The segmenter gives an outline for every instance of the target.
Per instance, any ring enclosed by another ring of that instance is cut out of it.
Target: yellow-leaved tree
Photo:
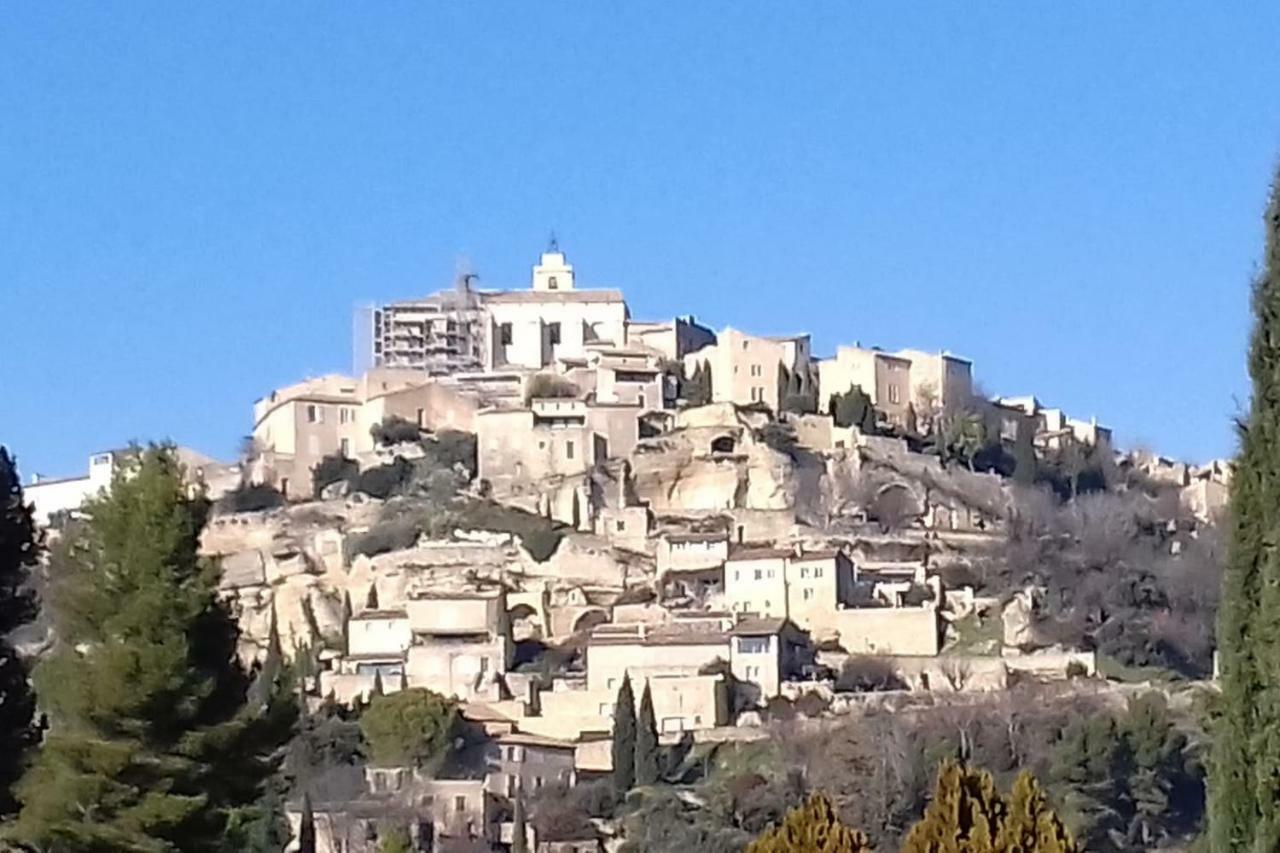
[[[871,847],[864,833],[840,823],[829,799],[822,795],[813,795],[802,805],[789,811],[781,824],[768,830],[748,846],[746,853],[870,853]]]

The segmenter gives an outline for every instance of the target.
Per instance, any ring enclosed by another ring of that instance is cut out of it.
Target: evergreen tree
[[[940,769],[935,791],[922,819],[910,830],[901,853],[1078,853],[1078,849],[1060,820],[1049,807],[1043,793],[1030,775],[1025,773],[1017,779],[1011,800],[1002,797],[989,773],[973,769],[949,760]]]
[[[853,385],[846,393],[833,395],[829,403],[829,411],[836,425],[843,428],[855,426],[865,434],[877,434],[877,421],[875,409],[869,396],[857,385]]]
[[[1031,486],[1036,482],[1038,465],[1034,444],[1035,424],[1028,418],[1023,418],[1018,421],[1013,452],[1015,463],[1013,478],[1014,482],[1023,486]]]
[[[37,849],[76,850],[214,851],[235,847],[227,836],[257,813],[281,745],[291,731],[297,707],[287,689],[272,690],[264,701],[250,701],[251,678],[236,662],[236,625],[217,597],[217,565],[198,556],[198,541],[208,505],[186,496],[180,465],[170,449],[151,447],[115,473],[109,494],[86,505],[88,521],[69,534],[53,555],[50,603],[59,644],[35,669],[35,682],[51,726],[37,760],[18,786],[21,812],[11,835]]]
[[[1031,774],[1023,771],[1016,779],[1008,803],[1006,814],[995,840],[995,850],[1011,853],[1068,853],[1078,850],[1064,824],[1049,806],[1045,794]]]
[[[34,598],[25,587],[30,572],[37,564],[40,544],[30,508],[25,503],[14,459],[5,447],[0,446],[0,816],[12,814],[18,807],[11,791],[22,772],[27,751],[38,739],[38,728],[33,724],[34,702],[28,683],[28,669],[7,638],[11,632],[32,620],[36,609]]]
[[[513,835],[510,853],[528,853],[527,832],[527,822],[522,790],[517,789],[513,809]]]
[[[614,712],[614,722],[612,746],[613,769],[612,774],[614,788],[619,800],[623,799],[635,784],[635,767],[637,736],[637,726],[634,695],[628,674],[624,674],[623,680],[616,697]]]
[[[298,853],[316,853],[316,833],[313,808],[309,794],[304,794],[303,801],[303,808],[300,822],[298,838]]]
[[[747,853],[869,853],[872,847],[864,834],[841,823],[836,815],[831,803],[824,795],[814,795],[800,806],[790,810],[781,824],[768,830],[745,848]]]
[[[660,750],[655,715],[650,688],[646,681],[642,695],[637,722],[635,749],[635,775],[636,783],[643,786],[655,784],[659,778]]]
[[[1275,699],[1280,688],[1275,661],[1280,659],[1280,552],[1274,544],[1280,498],[1280,174],[1273,185],[1265,220],[1266,241],[1262,271],[1253,288],[1254,324],[1249,356],[1252,396],[1248,421],[1240,425],[1240,449],[1231,485],[1230,511],[1231,529],[1218,625],[1221,696],[1221,713],[1212,728],[1213,740],[1209,790],[1209,836],[1213,852],[1280,850],[1280,796],[1276,780],[1280,773],[1280,703]]]

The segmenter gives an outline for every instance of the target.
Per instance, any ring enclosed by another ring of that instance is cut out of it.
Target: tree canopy
[[[28,685],[28,665],[18,655],[8,637],[16,629],[30,622],[35,617],[36,607],[34,597],[26,585],[30,574],[37,564],[40,542],[29,506],[25,503],[14,458],[5,447],[0,446],[0,815],[12,814],[18,806],[12,795],[12,788],[22,771],[27,751],[38,738],[38,729],[33,725],[34,701]]]
[[[1263,267],[1253,289],[1254,324],[1249,354],[1252,397],[1248,420],[1240,425],[1240,449],[1231,484],[1230,508],[1231,528],[1218,627],[1218,647],[1221,671],[1221,713],[1212,729],[1214,738],[1209,790],[1210,842],[1214,852],[1280,850],[1280,704],[1275,700],[1280,684],[1275,662],[1280,656],[1280,551],[1274,545],[1280,502],[1280,177],[1276,175],[1265,217],[1265,245]]]
[[[444,758],[450,748],[458,722],[458,710],[453,701],[425,688],[412,688],[385,695],[375,695],[361,716],[359,722],[373,763],[386,766],[410,765],[420,767],[431,767]]]
[[[22,808],[11,836],[39,849],[68,850],[204,851],[244,849],[235,831],[252,819],[297,711],[288,690],[268,689],[250,697],[251,677],[236,661],[236,625],[216,596],[217,564],[198,557],[197,544],[208,506],[186,496],[180,465],[169,447],[153,447],[133,456],[114,476],[109,494],[86,505],[87,522],[74,528],[53,553],[50,603],[59,644],[35,669],[35,684],[51,727],[37,759],[17,789]]]

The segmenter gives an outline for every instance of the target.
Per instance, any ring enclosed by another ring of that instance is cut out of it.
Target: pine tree
[[[528,849],[527,838],[527,824],[522,790],[517,789],[513,809],[513,833],[510,853],[527,853]]]
[[[186,497],[180,465],[170,449],[152,447],[115,474],[109,495],[87,504],[88,521],[69,534],[52,556],[50,603],[59,644],[35,669],[35,683],[51,727],[36,761],[17,787],[22,809],[11,835],[37,849],[82,850],[212,851],[225,849],[228,831],[243,825],[256,811],[296,717],[296,704],[287,689],[270,690],[264,701],[250,701],[251,678],[236,662],[237,627],[217,596],[217,565],[198,556],[198,541],[208,504]]]
[[[655,714],[649,684],[646,682],[642,695],[637,722],[635,746],[635,779],[637,784],[644,786],[656,784],[659,777],[660,751]]]
[[[789,811],[781,824],[768,830],[745,848],[747,853],[869,853],[871,847],[864,834],[841,823],[835,813],[831,803],[824,795],[814,795],[800,806]]]
[[[1232,479],[1230,505],[1231,529],[1218,624],[1218,648],[1221,678],[1221,714],[1212,727],[1213,745],[1209,784],[1209,837],[1213,852],[1280,850],[1280,801],[1275,780],[1280,773],[1280,708],[1275,660],[1280,659],[1280,553],[1274,545],[1280,499],[1280,174],[1273,184],[1265,221],[1264,267],[1253,288],[1254,325],[1249,355],[1252,398],[1248,422],[1240,424],[1240,449]]]
[[[25,587],[30,572],[37,564],[40,544],[30,508],[25,503],[14,459],[5,447],[0,446],[0,816],[12,814],[18,807],[11,790],[22,772],[27,753],[38,737],[37,727],[33,724],[34,702],[28,683],[28,667],[7,639],[10,633],[33,619],[36,611],[34,597]]]
[[[634,695],[628,674],[624,674],[623,680],[616,697],[614,712],[614,722],[612,746],[613,769],[612,774],[614,788],[619,800],[623,799],[635,784],[635,766],[637,735],[637,726]]]
[[[304,793],[303,806],[298,835],[298,853],[316,853],[316,832],[312,802],[309,795]]]

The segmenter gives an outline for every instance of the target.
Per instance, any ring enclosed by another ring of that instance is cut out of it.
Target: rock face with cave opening
[[[630,458],[634,495],[657,513],[740,509],[761,510],[793,509],[795,501],[792,458],[765,443],[760,434],[770,420],[767,414],[740,409],[725,402],[677,412],[670,432],[641,441]]]

